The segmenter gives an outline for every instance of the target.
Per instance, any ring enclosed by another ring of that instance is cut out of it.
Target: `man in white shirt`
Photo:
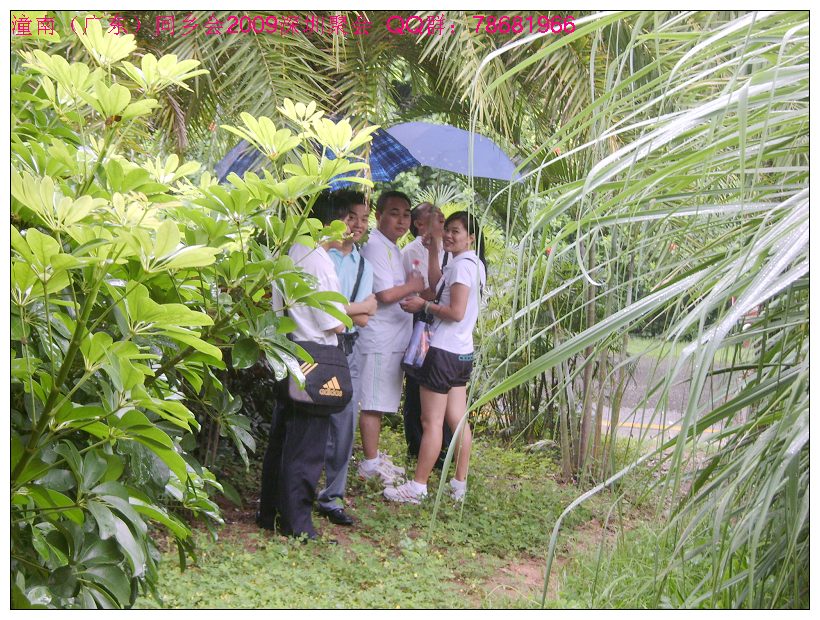
[[[410,232],[414,235],[414,239],[401,250],[403,263],[406,273],[410,273],[414,263],[418,265],[424,280],[425,288],[429,287],[428,265],[430,252],[423,239],[435,230],[438,234],[436,236],[438,260],[438,265],[442,264],[445,254],[441,240],[441,235],[444,219],[443,212],[429,202],[423,202],[411,210],[411,221]]]
[[[289,335],[293,341],[309,341],[321,344],[338,345],[337,333],[344,331],[344,326],[338,319],[315,307],[302,304],[296,304],[288,308],[288,315],[296,324],[296,329]],[[316,278],[317,283],[316,290],[340,292],[340,286],[334,263],[323,246],[319,245],[314,248],[309,248],[299,243],[294,243],[288,253],[296,266],[301,268],[306,273]],[[333,302],[340,312],[345,312],[341,303]]]
[[[387,485],[405,473],[403,469],[392,464],[391,457],[378,451],[382,415],[397,412],[401,396],[403,372],[401,368],[401,359],[409,341],[412,329],[412,317],[401,309],[399,302],[406,297],[422,291],[425,287],[421,275],[406,275],[396,241],[407,231],[410,223],[410,201],[402,192],[387,191],[378,198],[376,209],[377,230],[372,231],[369,241],[361,253],[373,266],[373,290],[378,302],[377,312],[361,330],[354,356],[360,379],[361,412],[359,421],[364,457],[358,468],[358,475],[364,479],[377,478]]]
[[[319,538],[312,524],[311,514],[316,489],[323,466],[329,426],[329,416],[308,415],[284,395],[274,406],[267,450],[263,462],[260,504],[256,519],[258,525],[265,529],[276,529],[286,535],[311,539]],[[287,308],[287,314],[296,324],[296,328],[290,335],[291,340],[338,346],[337,334],[344,330],[344,324],[320,309],[282,299],[281,292],[274,286],[273,309]],[[317,290],[341,292],[333,261],[322,246],[310,248],[295,242],[288,253],[296,266],[315,279]],[[344,313],[342,305],[334,302],[338,309]]]

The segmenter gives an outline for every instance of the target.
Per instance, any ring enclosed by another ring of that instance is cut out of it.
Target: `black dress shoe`
[[[334,524],[346,526],[352,526],[354,523],[354,519],[345,512],[343,508],[340,507],[331,509],[318,508],[318,513],[325,517]]]

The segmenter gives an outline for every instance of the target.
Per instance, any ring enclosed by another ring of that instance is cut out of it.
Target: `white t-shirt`
[[[338,343],[337,335],[333,330],[341,324],[339,320],[323,311],[313,307],[302,304],[296,304],[288,309],[288,316],[293,319],[297,326],[295,331],[291,335],[292,340],[314,342],[319,344],[334,345]],[[336,272],[334,263],[324,248],[318,247],[311,249],[299,243],[294,243],[288,254],[296,265],[317,279],[317,290],[322,291],[341,292],[339,281]],[[274,288],[273,301],[273,307],[278,310],[283,307],[282,298],[278,291]],[[336,302],[331,303],[344,313],[343,305]]]
[[[391,304],[378,303],[376,314],[369,319],[367,326],[359,330],[360,336],[356,344],[362,353],[383,353],[405,351],[412,332],[412,314],[402,311],[398,301]],[[373,265],[373,293],[378,293],[405,284],[406,279],[400,250],[397,245],[389,240],[376,229],[371,231],[369,240],[360,253]]]
[[[402,261],[406,274],[410,274],[411,268],[414,260],[419,260],[419,268],[424,279],[425,288],[429,287],[428,270],[429,250],[422,243],[422,237],[417,237],[402,249]],[[438,254],[439,266],[443,262],[444,254],[444,250],[440,246]]]
[[[464,317],[461,321],[452,321],[436,317],[432,326],[434,331],[430,346],[457,354],[467,354],[473,352],[473,330],[478,317],[480,302],[480,291],[486,280],[486,275],[483,263],[479,260],[474,251],[470,250],[462,253],[450,260],[443,270],[444,287],[439,304],[449,307],[451,296],[451,287],[455,284],[462,284],[469,287],[469,295]]]

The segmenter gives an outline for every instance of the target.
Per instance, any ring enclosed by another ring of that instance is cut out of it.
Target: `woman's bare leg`
[[[414,478],[415,482],[426,485],[430,474],[440,454],[442,442],[443,422],[448,401],[448,395],[432,391],[420,385],[421,419],[423,431],[417,465]]]
[[[471,450],[472,436],[469,424],[465,423],[461,431],[456,434],[456,428],[466,414],[467,386],[452,387],[448,393],[445,414],[445,420],[454,434],[456,467],[455,480],[464,481],[467,475]]]

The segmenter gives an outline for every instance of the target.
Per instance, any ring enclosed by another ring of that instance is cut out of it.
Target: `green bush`
[[[333,124],[311,106],[285,101],[283,124],[243,114],[244,128],[225,127],[266,154],[271,172],[232,179],[220,187],[206,171],[193,181],[201,166],[153,147],[151,116],[165,88],[187,88],[184,81],[198,74],[196,61],[142,54],[139,67],[127,61],[136,52],[133,36],[107,35],[95,21],[80,38],[89,62],[74,62],[37,50],[22,52],[23,69],[12,75],[12,99],[11,458],[12,607],[125,608],[156,585],[158,554],[151,537],[152,527],[164,527],[177,542],[181,563],[192,548],[188,520],[199,517],[218,524],[221,513],[208,494],[222,488],[197,452],[194,434],[205,420],[222,436],[230,437],[247,464],[246,450],[255,448],[238,400],[226,391],[221,380],[229,358],[235,370],[250,367],[264,356],[278,379],[295,371],[306,354],[285,338],[293,323],[273,315],[264,290],[274,283],[289,304],[300,302],[338,314],[328,303],[342,297],[317,291],[284,252],[291,244],[341,234],[339,225],[325,229],[307,215],[318,192],[334,177],[363,168],[346,156],[369,140],[372,127],[355,134],[346,120]],[[312,153],[326,146],[339,157],[331,161]]]

